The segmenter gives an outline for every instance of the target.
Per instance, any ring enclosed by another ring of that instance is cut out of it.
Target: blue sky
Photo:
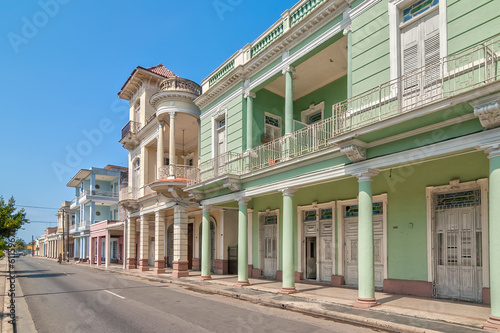
[[[136,66],[150,67],[161,63],[178,75],[199,83],[237,50],[254,40],[278,19],[285,10],[292,7],[297,1],[229,0],[166,1],[26,0],[1,0],[0,5],[0,82],[1,114],[0,141],[1,145],[0,182],[0,194],[6,199],[13,195],[18,206],[24,206],[32,223],[17,235],[27,241],[42,234],[47,226],[55,226],[55,215],[62,202],[73,198],[74,190],[66,187],[67,183],[79,169],[110,164],[127,166],[127,152],[118,142],[122,128],[128,120],[128,103],[117,99],[117,93]],[[84,133],[101,132],[103,138],[96,136],[91,144]],[[106,123],[110,130],[102,131],[101,126]]]

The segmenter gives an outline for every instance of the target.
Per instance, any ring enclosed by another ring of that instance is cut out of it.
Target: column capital
[[[352,27],[350,23],[348,26],[344,28],[343,33],[343,35],[347,35],[348,33],[352,32]]]
[[[295,187],[289,187],[285,188],[278,191],[282,192],[283,196],[293,196],[293,195],[298,189]]]
[[[170,119],[174,119],[176,115],[176,112],[173,111],[169,112],[170,118]]]
[[[492,143],[494,144],[489,144],[480,146],[480,150],[481,149],[488,155],[488,159],[489,159],[500,156],[500,143]]]
[[[256,94],[253,92],[249,90],[247,91],[245,91],[244,94],[244,98],[256,98]]]
[[[239,205],[247,205],[248,203],[252,198],[250,197],[242,197],[237,199]]]
[[[295,73],[295,67],[294,67],[290,65],[287,65],[282,68],[282,73],[283,75],[287,73],[287,72],[291,72],[292,74]]]
[[[354,174],[358,179],[358,182],[372,181],[372,178],[377,175],[380,171],[377,169],[368,169],[368,170]]]
[[[210,205],[203,205],[201,206],[200,206],[203,212],[203,213],[207,212],[211,212],[210,211],[213,207]]]

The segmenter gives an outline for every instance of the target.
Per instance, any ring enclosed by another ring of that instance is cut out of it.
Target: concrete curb
[[[273,292],[259,290],[248,287],[241,290],[245,290],[263,294],[258,296],[232,290],[233,288],[223,284],[216,284],[210,285],[210,282],[198,282],[192,281],[188,282],[167,277],[141,276],[140,274],[125,271],[115,270],[87,265],[80,265],[76,264],[77,266],[104,271],[105,272],[140,278],[148,281],[174,284],[195,291],[224,296],[268,306],[280,308],[308,315],[317,316],[337,321],[344,322],[387,331],[398,332],[425,333],[439,333],[444,331],[407,325],[393,322],[389,320],[378,319],[373,317],[356,314],[334,311],[322,308],[324,306],[333,304],[291,295],[283,295]],[[404,318],[407,322],[408,320],[423,321],[437,324],[448,325],[452,328],[455,327],[458,331],[477,332],[485,332],[484,330],[474,327],[414,317],[415,318],[393,313],[379,312],[377,315],[396,318]],[[339,307],[347,312],[352,311],[375,315],[375,314],[369,310],[354,309],[351,307],[339,304],[334,304],[335,307]]]

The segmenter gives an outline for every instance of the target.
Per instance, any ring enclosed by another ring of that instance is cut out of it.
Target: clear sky
[[[199,83],[235,52],[254,40],[281,17],[282,13],[293,6],[298,0],[227,0],[155,1],[39,0],[0,0],[0,96],[1,100],[0,153],[0,194],[6,199],[13,195],[18,206],[24,206],[32,223],[18,232],[18,236],[27,241],[42,234],[47,226],[56,226],[55,215],[63,200],[73,200],[74,190],[65,186],[79,169],[104,166],[108,164],[127,166],[127,152],[119,143],[122,128],[128,120],[128,103],[118,99],[117,93],[136,66],[150,67],[162,63],[176,74]],[[91,145],[85,133],[100,131],[103,137],[95,136]],[[111,130],[101,131],[102,122],[108,122]]]

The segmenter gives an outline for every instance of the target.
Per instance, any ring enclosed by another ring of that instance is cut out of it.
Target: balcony
[[[161,193],[169,197],[181,198],[183,195],[181,188],[186,186],[188,181],[188,177],[193,174],[193,170],[197,170],[194,166],[172,164],[158,168],[158,173],[156,181],[149,185],[149,188],[154,191]]]
[[[138,143],[138,141],[136,137],[136,134],[140,131],[141,127],[139,122],[133,121],[129,121],[122,129],[122,136],[120,142],[125,148],[129,149],[133,149]]]
[[[119,193],[109,191],[95,190],[85,190],[81,192],[79,202],[80,204],[84,204],[91,201],[94,201],[106,204],[113,204],[118,203]]]
[[[132,200],[132,201],[137,199],[137,191],[135,188],[129,187],[123,187],[120,189],[119,196],[119,202],[123,202]]]
[[[332,144],[354,138],[355,132],[373,125],[380,126],[382,122],[414,111],[497,81],[500,77],[500,34],[492,39],[455,54],[450,55],[410,73],[380,85],[366,92],[332,106],[332,117],[305,127],[277,139],[273,140],[244,153],[236,153],[230,152],[202,163],[199,169],[188,170],[188,186],[223,176],[234,175],[240,176],[334,147]]]
[[[74,199],[70,202],[70,209],[74,210],[74,209],[78,208],[79,202],[79,197],[77,194]]]

